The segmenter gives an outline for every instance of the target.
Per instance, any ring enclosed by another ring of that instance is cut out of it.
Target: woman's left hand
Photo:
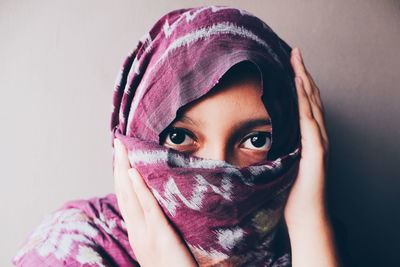
[[[299,48],[292,49],[291,61],[295,74],[295,80],[298,97],[301,138],[302,149],[298,174],[290,193],[285,207],[284,214],[289,234],[292,253],[292,267],[305,266],[310,267],[315,266],[338,267],[338,259],[334,242],[334,238],[325,203],[325,187],[326,169],[329,144],[324,122],[323,113],[323,107],[318,88],[315,84],[312,78],[304,66]]]
[[[308,223],[306,218],[315,219],[321,215],[324,219],[326,214],[325,203],[325,189],[326,163],[328,155],[329,142],[324,122],[323,111],[323,107],[318,88],[304,65],[299,48],[293,48],[291,58],[291,63],[295,73],[295,81],[297,90],[299,107],[299,114],[302,150],[298,175],[290,193],[285,209],[285,217],[288,227],[302,223]]]
[[[150,266],[182,266],[187,267],[194,266],[198,266],[184,242],[178,235],[168,221],[161,208],[142,178],[138,171],[131,167],[128,158],[126,149],[118,139],[114,139],[115,155],[114,173],[115,185],[115,191],[119,207],[127,228],[129,242],[140,265],[145,267]]]

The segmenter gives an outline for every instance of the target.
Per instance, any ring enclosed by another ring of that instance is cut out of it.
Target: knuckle
[[[311,110],[306,110],[301,114],[303,115],[299,118],[302,119],[311,123],[313,122],[311,121],[314,121],[313,115]]]
[[[310,102],[315,105],[316,103],[317,105],[317,99],[315,95],[313,94],[311,94],[310,97]]]
[[[329,151],[327,142],[326,142],[321,138],[316,138],[315,143],[314,141],[315,146],[315,150],[320,154],[324,156],[329,153],[327,152]]]
[[[297,71],[297,73],[302,79],[304,83],[306,83],[307,77],[306,73],[303,67],[299,67]]]
[[[319,87],[315,86],[314,89],[316,95],[319,96],[320,96],[320,91]]]
[[[143,201],[142,203],[143,213],[144,211],[147,215],[154,216],[155,212],[156,214],[156,209],[152,204],[151,206],[152,202],[150,201]]]

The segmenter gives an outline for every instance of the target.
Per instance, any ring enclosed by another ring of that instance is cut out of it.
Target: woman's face
[[[246,166],[266,159],[271,144],[272,128],[269,115],[261,99],[262,90],[258,77],[253,75],[239,78],[235,78],[235,82],[219,84],[202,98],[188,105],[162,134],[160,140],[162,145],[192,155],[208,159],[223,160],[231,164],[239,166]]]

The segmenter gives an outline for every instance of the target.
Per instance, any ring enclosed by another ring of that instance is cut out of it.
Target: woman
[[[265,23],[245,11],[227,7],[208,6],[173,11],[162,17],[144,37],[125,61],[114,92],[111,127],[115,150],[114,174],[116,195],[66,203],[34,232],[14,259],[16,265],[123,266],[312,266],[337,266],[332,234],[324,201],[325,164],[328,146],[318,89],[305,69],[298,49],[291,50]]]

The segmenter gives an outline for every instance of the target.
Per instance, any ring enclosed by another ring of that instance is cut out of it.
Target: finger
[[[316,103],[318,107],[322,112],[323,110],[323,106],[320,95],[320,91],[309,72],[306,69],[307,75],[307,77],[310,82],[311,85],[313,89],[312,88],[312,93],[310,96],[311,100],[315,103]]]
[[[295,77],[296,89],[297,89],[298,97],[299,110],[300,126],[301,136],[303,149],[306,153],[315,149],[318,148],[318,145],[321,145],[321,134],[317,122],[315,121],[310,102],[308,97],[305,91],[303,83],[301,77]]]
[[[316,85],[314,81],[308,71],[307,70],[307,75],[314,89],[313,88],[313,93],[311,98],[310,98],[313,109],[314,118],[315,118],[318,123],[319,124],[322,136],[326,144],[328,143],[328,137],[325,125],[324,107],[321,99],[320,92],[319,88]]]
[[[312,110],[314,118],[318,124],[324,144],[324,145],[327,150],[328,144],[328,138],[324,120],[323,110],[315,103],[312,100],[311,102]]]
[[[144,213],[145,218],[148,225],[160,225],[160,222],[167,222],[166,218],[162,209],[156,199],[151,192],[149,188],[143,179],[141,175],[135,168],[131,168],[128,172],[129,172],[130,178],[133,184],[133,186]]]
[[[318,124],[324,142],[327,142],[328,140],[327,134],[324,121],[324,116],[323,111],[322,102],[318,93],[316,91],[320,89],[313,89],[311,95],[308,95],[309,102],[310,104],[314,119],[315,119]],[[312,86],[316,88],[314,83],[311,79],[310,81],[310,76],[311,75],[307,74],[306,79],[308,79],[312,85]]]
[[[302,57],[301,56],[300,49],[296,47],[297,48],[292,49],[291,54],[291,63],[296,76],[300,76],[302,78],[303,82],[304,88],[308,96],[310,96],[313,92],[313,88],[311,83],[307,76],[307,72],[303,63]]]
[[[299,48],[294,48],[292,51],[291,63],[296,75],[301,77],[303,81],[304,87],[307,94],[311,101],[316,103],[320,109],[322,106],[319,96],[319,89],[316,85],[310,74],[304,64],[304,62]]]
[[[316,102],[320,109],[323,110],[322,102],[320,96],[320,91],[314,80],[304,64],[304,62],[300,49],[297,48],[295,52],[296,55],[299,60],[300,65],[299,65],[302,72],[305,72],[306,75],[304,77],[302,76],[305,81],[306,86],[308,84],[310,85],[309,92],[307,89],[306,91],[311,93],[310,95],[309,93],[310,99],[314,102]]]
[[[134,189],[132,183],[129,178],[128,171],[130,164],[127,156],[127,152],[125,147],[121,144],[119,140],[115,139],[114,141],[115,153],[115,171],[114,175],[115,183],[115,188],[118,204],[121,210],[124,220],[129,230],[133,228],[138,229],[144,222],[144,218],[143,211]]]
[[[320,91],[314,80],[309,72],[305,66],[304,67],[306,71],[307,76],[313,89],[313,93],[316,97],[317,95],[319,100],[320,92]],[[321,104],[321,102],[317,103],[320,104]]]
[[[118,166],[120,170],[128,169],[130,168],[130,164],[128,159],[127,156],[126,148],[125,147],[118,138],[115,138],[114,140],[115,156],[117,160],[115,162]]]
[[[297,91],[299,108],[299,112],[300,120],[312,120],[314,119],[312,109],[306,91],[305,92],[303,81],[301,77],[297,76],[295,78],[295,82]]]
[[[318,124],[320,129],[321,135],[326,146],[328,142],[328,138],[324,122],[323,107],[322,102],[320,96],[319,89],[316,85],[310,74],[306,68],[303,61],[299,47],[292,50],[292,59],[291,61],[295,70],[295,73],[299,74],[303,81],[304,87],[308,97],[313,115],[314,118]]]

